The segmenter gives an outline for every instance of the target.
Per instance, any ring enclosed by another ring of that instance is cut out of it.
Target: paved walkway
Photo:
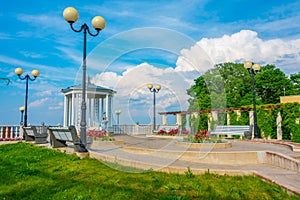
[[[124,145],[120,146],[114,145],[104,145],[98,142],[94,142],[90,149],[90,156],[102,160],[106,160],[112,162],[117,162],[121,164],[133,166],[138,168],[159,170],[160,171],[183,173],[190,167],[193,173],[197,174],[207,172],[208,170],[212,173],[227,174],[231,175],[254,174],[264,179],[277,184],[285,188],[289,191],[300,194],[300,174],[295,171],[288,170],[267,164],[236,165],[233,163],[229,165],[222,165],[196,162],[192,160],[190,161],[184,161],[180,159],[180,155],[176,155],[168,157],[164,157],[158,156],[159,152],[155,153],[151,153],[126,151],[126,147],[133,147],[145,149],[157,149],[161,151],[198,151],[202,153],[206,151],[209,152],[238,152],[261,151],[270,151],[282,154],[298,160],[300,159],[300,152],[292,151],[291,147],[284,145],[263,143],[259,142],[232,141],[232,148],[220,149],[193,149],[181,147],[175,144],[177,140],[158,138],[151,138],[143,136],[116,135],[115,139],[124,141]]]

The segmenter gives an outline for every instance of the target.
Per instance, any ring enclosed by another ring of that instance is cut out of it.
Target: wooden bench
[[[160,125],[159,124],[158,129],[154,132],[157,133],[162,130],[168,133],[169,131],[173,129],[173,130],[178,129],[179,131],[179,125],[173,124],[175,125]]]
[[[242,140],[242,136],[244,136],[250,133],[251,133],[251,129],[252,129],[250,125],[226,125],[220,126],[222,125],[216,125],[214,129],[210,133],[210,135],[217,135],[218,138],[221,135],[227,135],[227,137],[235,135],[239,135]]]
[[[38,132],[36,126],[31,126],[27,127],[22,127],[24,136],[25,136],[25,141],[35,141],[36,144],[43,144],[47,143],[47,139],[48,135],[47,132],[43,132],[43,131]]]
[[[49,127],[48,129],[50,136],[50,142],[52,147],[55,148],[64,147],[69,146],[65,143],[68,142],[72,142],[74,145],[74,151],[77,152],[88,152],[88,151],[85,146],[81,141],[77,134],[77,132],[75,126],[71,126],[67,127],[63,127],[59,128]]]

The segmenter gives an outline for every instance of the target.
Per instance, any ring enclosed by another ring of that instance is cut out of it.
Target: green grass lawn
[[[75,155],[71,155],[63,153],[58,150],[49,149],[22,142],[12,144],[0,145],[0,200],[5,199],[95,199],[300,199],[300,196],[290,196],[278,186],[264,181],[254,176],[224,176],[213,174],[195,175],[189,170],[183,175],[149,171],[145,172],[132,169],[136,173],[129,173],[122,170],[122,166],[118,166],[120,171],[111,168],[96,159],[80,159]]]

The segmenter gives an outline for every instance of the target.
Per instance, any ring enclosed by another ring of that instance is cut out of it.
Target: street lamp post
[[[115,113],[117,116],[117,124],[119,127],[119,115],[120,115],[122,111],[120,110],[116,110]]]
[[[153,86],[153,84],[148,84],[148,89],[151,90],[149,91],[153,93],[153,131],[157,130],[156,129],[156,113],[155,109],[156,101],[156,93],[158,93],[160,91],[161,87],[160,85],[156,85],[156,87]]]
[[[92,19],[92,24],[93,28],[97,31],[95,34],[91,33],[89,28],[87,24],[85,22],[81,27],[81,28],[77,30],[73,27],[73,23],[74,23],[78,20],[79,14],[78,16],[78,12],[75,8],[71,7],[67,7],[63,12],[64,19],[70,24],[71,29],[75,32],[82,32],[82,30],[84,34],[83,47],[83,64],[82,69],[83,73],[82,80],[82,99],[81,112],[80,133],[80,137],[82,141],[83,144],[86,145],[86,100],[85,102],[86,94],[86,41],[87,33],[91,36],[97,36],[101,30],[105,29],[105,21],[103,17],[97,16]]]
[[[23,74],[23,69],[21,68],[16,68],[15,71],[16,74],[18,75],[19,79],[24,80],[26,80],[26,85],[25,102],[24,119],[24,126],[27,127],[27,111],[28,105],[27,107],[28,97],[28,80],[33,81],[39,76],[39,71],[37,70],[33,70],[32,73],[33,78],[29,77],[31,76],[27,74],[23,77],[20,76]]]
[[[253,109],[254,127],[254,138],[258,138],[258,134],[257,119],[256,103],[256,99],[255,86],[254,75],[260,70],[260,66],[259,64],[255,64],[250,61],[246,61],[244,64],[244,66],[251,74],[252,80],[252,84],[253,102]]]
[[[25,108],[25,106],[21,106],[19,109],[21,113],[21,117],[20,124],[24,123],[23,122],[23,115]]]

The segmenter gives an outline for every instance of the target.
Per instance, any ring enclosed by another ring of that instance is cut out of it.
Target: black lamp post
[[[148,89],[151,90],[149,91],[153,93],[153,131],[157,130],[156,129],[156,113],[155,109],[156,101],[156,93],[158,93],[161,88],[161,86],[160,85],[156,85],[156,87],[152,87],[154,86],[152,84],[148,84]]]
[[[83,144],[86,145],[86,100],[85,102],[86,94],[86,41],[87,33],[91,36],[97,36],[101,30],[105,29],[105,21],[103,17],[97,16],[93,18],[92,23],[93,28],[97,31],[95,34],[91,33],[87,24],[85,23],[84,23],[79,30],[74,29],[73,24],[74,23],[78,20],[78,12],[75,8],[71,7],[67,7],[63,12],[64,19],[70,24],[71,29],[75,32],[82,32],[82,30],[84,34],[83,53],[83,64],[82,68],[83,72],[82,81],[82,99],[81,112],[80,133],[80,137],[82,141]]]
[[[21,117],[20,124],[24,123],[23,122],[23,115],[25,108],[25,106],[21,106],[19,109],[21,113]]]
[[[260,70],[260,66],[259,64],[255,64],[250,61],[246,61],[244,64],[244,66],[251,74],[252,80],[252,84],[253,100],[253,110],[254,126],[254,138],[258,138],[258,133],[257,120],[256,103],[256,99],[255,86],[254,75]]]
[[[23,74],[23,69],[21,68],[16,68],[15,71],[16,74],[18,75],[19,79],[24,80],[26,80],[26,85],[25,102],[25,108],[24,112],[25,110],[24,117],[24,126],[27,127],[27,111],[28,105],[27,107],[28,97],[28,80],[33,81],[39,76],[39,71],[37,70],[33,70],[32,73],[33,78],[31,78],[28,74],[23,77],[20,76]]]

